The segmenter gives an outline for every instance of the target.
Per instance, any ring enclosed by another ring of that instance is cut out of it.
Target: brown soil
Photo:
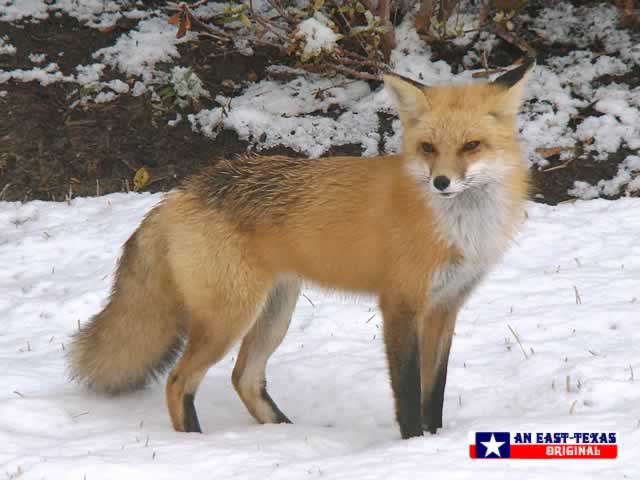
[[[177,109],[170,105],[153,103],[147,95],[136,97],[122,95],[112,103],[71,108],[72,101],[79,96],[77,85],[57,83],[44,87],[36,83],[10,83],[0,86],[10,92],[0,100],[0,200],[62,200],[70,196],[90,196],[132,189],[134,173],[144,165],[152,175],[143,191],[165,191],[175,186],[178,181],[218,157],[245,152],[250,145],[229,131],[222,131],[214,141],[192,131],[185,120],[174,127],[167,126],[167,120],[175,117]],[[0,36],[7,33],[18,52],[16,56],[2,56],[1,69],[33,68],[26,55],[33,52],[46,53],[48,60],[58,62],[63,73],[71,73],[76,65],[94,63],[91,54],[99,48],[112,44],[117,36],[135,25],[135,21],[121,21],[113,31],[103,32],[83,26],[73,19],[61,16],[37,24],[27,23],[16,25],[0,23]],[[271,51],[258,51],[252,58],[237,54],[221,55],[210,42],[198,42],[181,46],[182,63],[191,66],[214,96],[219,93],[230,94],[245,87],[248,79],[262,79],[271,61],[283,62]],[[535,199],[549,203],[557,203],[570,198],[567,191],[576,179],[592,183],[613,177],[626,151],[619,151],[606,161],[596,161],[588,156],[578,158],[559,169],[533,172]],[[493,60],[496,65],[509,64],[520,52],[506,43]],[[346,145],[333,150],[330,154],[361,154],[360,145]],[[600,78],[601,83],[619,81],[638,86],[640,75],[629,75],[628,78]],[[454,61],[461,59],[461,52],[450,50],[452,58],[448,59],[446,48],[435,48],[442,58]],[[381,114],[381,134],[390,130],[391,116]],[[285,147],[265,152],[296,154]],[[558,165],[558,160],[551,157],[551,166]]]

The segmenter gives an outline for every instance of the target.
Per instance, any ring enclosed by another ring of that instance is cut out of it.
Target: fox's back
[[[433,233],[429,235],[433,221],[421,191],[411,181],[399,156],[369,157],[331,157],[319,159],[299,159],[282,156],[267,157],[252,155],[229,159],[223,159],[187,181],[180,190],[182,194],[193,197],[217,220],[231,226],[238,242],[246,242],[251,252],[262,252],[265,262],[277,271],[290,271],[334,288],[374,292],[380,290],[380,283],[388,280],[387,271],[399,255],[430,254],[442,244]]]

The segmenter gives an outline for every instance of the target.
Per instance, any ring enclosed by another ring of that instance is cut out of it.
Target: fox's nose
[[[450,180],[448,177],[444,176],[438,176],[434,178],[433,183],[434,187],[440,191],[444,191],[450,184]]]

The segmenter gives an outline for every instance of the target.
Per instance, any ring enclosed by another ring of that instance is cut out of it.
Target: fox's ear
[[[428,110],[428,101],[424,93],[426,86],[408,78],[396,74],[388,73],[383,76],[385,87],[399,113],[402,123],[409,124],[414,123]]]
[[[503,87],[504,91],[501,95],[500,103],[502,112],[514,115],[518,112],[521,102],[523,89],[535,65],[535,59],[531,57],[527,57],[520,66],[507,72],[494,80],[492,84]]]

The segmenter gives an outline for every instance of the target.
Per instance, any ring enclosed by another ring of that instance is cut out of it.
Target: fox
[[[311,159],[249,154],[235,158],[221,158],[183,182],[150,211],[124,245],[107,305],[75,334],[67,357],[72,377],[100,391],[115,394],[139,388],[168,371],[165,392],[170,420],[175,431],[202,432],[195,406],[195,395],[208,369],[240,341],[240,348],[231,376],[233,386],[249,413],[260,423],[292,423],[267,392],[266,364],[286,335],[303,284],[309,282],[327,289],[373,295],[383,316],[383,335],[396,418],[403,440],[437,432],[441,427],[448,362],[456,318],[469,296],[506,251],[524,219],[529,180],[528,169],[520,150],[516,120],[526,80],[535,63],[529,59],[490,82],[428,86],[391,72],[383,75],[384,87],[398,113],[403,132],[400,153],[369,157],[339,156]]]

